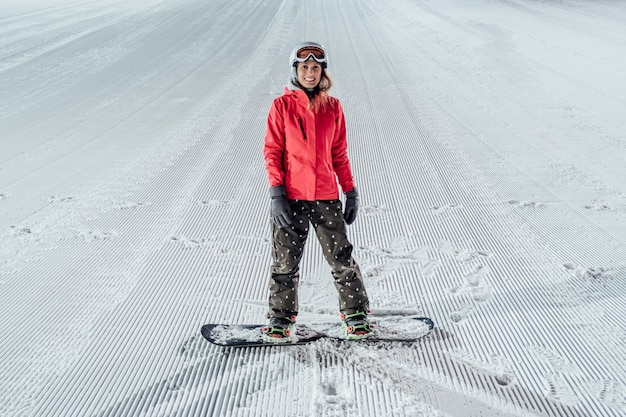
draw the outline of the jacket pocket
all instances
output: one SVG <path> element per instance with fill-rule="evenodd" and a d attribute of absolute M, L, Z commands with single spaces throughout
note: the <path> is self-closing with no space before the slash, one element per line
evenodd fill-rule
<path fill-rule="evenodd" d="M 303 138 L 306 142 L 307 138 L 305 130 L 303 121 L 301 117 L 299 117 L 297 118 L 299 126 L 303 136 Z"/>

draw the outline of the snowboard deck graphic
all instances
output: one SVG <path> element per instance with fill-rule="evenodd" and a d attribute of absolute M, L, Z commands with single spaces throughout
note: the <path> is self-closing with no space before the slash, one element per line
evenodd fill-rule
<path fill-rule="evenodd" d="M 321 339 L 329 339 L 357 343 L 400 342 L 415 342 L 428 335 L 434 329 L 434 323 L 429 317 L 403 317 L 395 318 L 375 319 L 371 321 L 376 332 L 374 336 L 359 340 L 349 340 L 342 336 L 340 324 L 313 325 L 296 324 L 295 335 L 291 342 L 284 342 L 280 343 L 263 340 L 261 329 L 265 326 L 258 324 L 247 325 L 227 324 L 218 324 L 214 323 L 202 325 L 201 332 L 204 338 L 213 344 L 225 347 L 291 346 L 302 345 L 314 342 Z"/>

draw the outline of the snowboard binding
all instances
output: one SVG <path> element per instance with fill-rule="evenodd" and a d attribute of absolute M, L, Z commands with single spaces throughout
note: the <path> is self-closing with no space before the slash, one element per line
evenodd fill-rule
<path fill-rule="evenodd" d="M 371 337 L 375 335 L 374 326 L 368 321 L 366 312 L 359 312 L 352 314 L 341 314 L 341 319 L 343 323 L 343 327 L 345 334 L 345 338 L 349 340 L 359 340 Z"/>
<path fill-rule="evenodd" d="M 261 329 L 264 341 L 275 343 L 291 343 L 293 340 L 296 316 L 294 315 L 285 318 L 277 317 L 270 317 L 268 325 Z"/>

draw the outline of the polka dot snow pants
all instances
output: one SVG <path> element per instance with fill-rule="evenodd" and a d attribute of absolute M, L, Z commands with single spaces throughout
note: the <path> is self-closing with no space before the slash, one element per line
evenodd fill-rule
<path fill-rule="evenodd" d="M 310 224 L 314 227 L 318 239 L 327 262 L 331 266 L 334 283 L 339 295 L 339 308 L 342 313 L 349 314 L 359 311 L 367 311 L 370 306 L 359 267 L 352 257 L 353 245 L 348 241 L 346 226 L 343 216 L 341 203 L 338 199 L 330 201 L 290 201 L 293 217 L 293 224 L 286 228 L 281 228 L 272 223 L 273 231 L 273 263 L 271 271 L 269 307 L 271 315 L 277 317 L 289 317 L 298 313 L 298 295 L 299 267 Z"/>

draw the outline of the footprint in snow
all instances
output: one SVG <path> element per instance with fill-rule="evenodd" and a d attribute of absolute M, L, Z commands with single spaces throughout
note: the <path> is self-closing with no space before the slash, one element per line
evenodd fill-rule
<path fill-rule="evenodd" d="M 615 210 L 610 204 L 603 202 L 594 201 L 592 204 L 586 205 L 584 207 L 585 209 L 600 212 L 613 211 Z"/>
<path fill-rule="evenodd" d="M 7 199 L 12 196 L 11 195 L 10 193 L 9 193 L 0 193 L 0 201 Z"/>
<path fill-rule="evenodd" d="M 469 295 L 474 303 L 484 303 L 492 299 L 494 290 L 492 286 L 485 279 L 484 274 L 488 272 L 488 268 L 482 265 L 478 265 L 473 272 L 465 276 L 462 284 L 447 290 L 454 296 L 458 296 Z M 470 302 L 466 305 L 457 311 L 450 313 L 449 317 L 454 323 L 461 324 L 466 321 L 471 314 L 476 310 L 476 306 Z"/>
<path fill-rule="evenodd" d="M 571 385 L 567 380 L 573 376 L 577 376 L 581 375 L 581 370 L 570 360 L 556 351 L 542 346 L 531 346 L 527 349 L 533 354 L 533 359 L 543 366 L 545 370 L 541 375 L 544 385 L 544 393 L 547 397 L 568 405 L 576 405 L 579 401 L 576 394 L 572 389 Z"/>
<path fill-rule="evenodd" d="M 527 201 L 509 200 L 507 203 L 512 206 L 514 206 L 520 208 L 541 208 L 545 207 L 545 203 L 541 202 L 531 201 Z"/>
<path fill-rule="evenodd" d="M 381 215 L 388 213 L 390 210 L 387 206 L 383 205 L 379 205 L 373 204 L 375 205 L 366 205 L 361 207 L 360 210 L 361 214 L 368 216 Z"/>
<path fill-rule="evenodd" d="M 484 359 L 479 358 L 465 351 L 459 350 L 455 350 L 450 353 L 454 359 L 467 365 L 471 368 L 478 372 L 492 376 L 499 385 L 506 386 L 515 381 L 515 374 L 513 368 L 513 363 L 506 357 L 496 354 L 491 354 L 488 358 Z"/>
<path fill-rule="evenodd" d="M 147 207 L 152 205 L 152 203 L 148 202 L 122 202 L 117 205 L 117 208 L 120 210 L 136 209 L 142 207 Z"/>
<path fill-rule="evenodd" d="M 599 281 L 610 277 L 611 270 L 603 267 L 584 267 L 579 265 L 575 265 L 571 263 L 567 263 L 563 265 L 566 271 L 572 274 L 578 278 L 581 278 L 590 280 Z"/>
<path fill-rule="evenodd" d="M 605 380 L 602 385 L 602 388 L 598 397 L 602 403 L 611 407 L 622 409 L 626 408 L 626 388 L 623 383 L 615 380 Z"/>
<path fill-rule="evenodd" d="M 344 382 L 347 375 L 344 375 L 345 369 L 340 367 L 334 367 L 330 368 L 324 367 L 320 367 L 317 383 L 317 389 L 314 393 L 314 404 L 316 415 L 344 415 L 346 409 L 353 407 L 353 399 L 348 386 Z"/>
<path fill-rule="evenodd" d="M 461 309 L 457 311 L 452 312 L 449 316 L 451 320 L 455 323 L 460 324 L 466 321 L 471 313 L 474 309 L 474 308 L 470 306 L 466 306 Z"/>
<path fill-rule="evenodd" d="M 469 294 L 474 301 L 481 303 L 489 301 L 493 295 L 493 287 L 487 283 L 484 277 L 486 270 L 484 266 L 479 265 L 475 271 L 464 277 L 464 283 L 458 286 L 449 289 L 449 292 L 455 295 Z"/>
<path fill-rule="evenodd" d="M 441 206 L 436 206 L 429 208 L 437 214 L 439 214 L 452 211 L 454 210 L 458 210 L 463 208 L 463 206 L 458 204 L 449 204 Z"/>
<path fill-rule="evenodd" d="M 363 276 L 368 279 L 373 278 L 379 278 L 387 274 L 390 269 L 387 262 L 384 264 L 379 264 L 371 266 L 363 265 L 362 269 L 363 271 Z"/>
<path fill-rule="evenodd" d="M 44 200 L 48 203 L 65 203 L 72 202 L 78 200 L 78 197 L 74 196 L 61 196 L 53 195 L 49 197 Z"/>
<path fill-rule="evenodd" d="M 87 242 L 99 241 L 108 240 L 118 236 L 119 234 L 118 232 L 114 231 L 109 232 L 97 230 L 92 230 L 88 231 L 80 231 L 77 236 Z"/>
<path fill-rule="evenodd" d="M 329 396 L 336 396 L 339 394 L 335 385 L 331 383 L 327 383 L 325 384 L 321 384 L 320 386 L 320 390 L 324 395 Z"/>
<path fill-rule="evenodd" d="M 10 225 L 10 234 L 13 236 L 25 236 L 33 234 L 33 230 L 27 227 L 24 227 L 12 225 L 11 227 Z"/>
<path fill-rule="evenodd" d="M 185 361 L 192 361 L 206 357 L 206 340 L 199 334 L 195 334 L 187 339 L 181 346 L 179 350 L 179 354 L 184 357 Z"/>
<path fill-rule="evenodd" d="M 393 247 L 383 247 L 363 246 L 359 246 L 358 250 L 370 255 L 400 262 L 408 262 L 425 263 L 431 261 L 428 251 L 428 247 L 421 247 L 412 249 Z"/>
<path fill-rule="evenodd" d="M 487 271 L 488 273 L 488 268 L 484 267 L 483 265 L 479 265 L 475 271 L 465 277 L 466 286 L 475 302 L 486 302 L 492 298 L 493 291 L 493 287 L 486 282 L 484 275 Z"/>
<path fill-rule="evenodd" d="M 481 258 L 487 258 L 493 256 L 490 252 L 483 250 L 479 250 L 456 248 L 451 242 L 443 240 L 439 242 L 439 246 L 438 248 L 441 253 L 449 255 L 453 257 L 460 262 L 466 262 Z"/>
<path fill-rule="evenodd" d="M 185 236 L 181 235 L 179 236 L 173 236 L 169 238 L 170 241 L 176 243 L 180 245 L 186 249 L 207 248 L 211 248 L 216 249 L 218 242 L 215 238 L 207 239 L 204 238 L 200 239 L 190 239 Z M 226 254 L 230 251 L 226 249 L 219 249 L 218 253 Z"/>
<path fill-rule="evenodd" d="M 231 201 L 223 200 L 202 200 L 198 202 L 200 206 L 213 209 L 223 207 L 232 204 L 232 202 Z"/>

